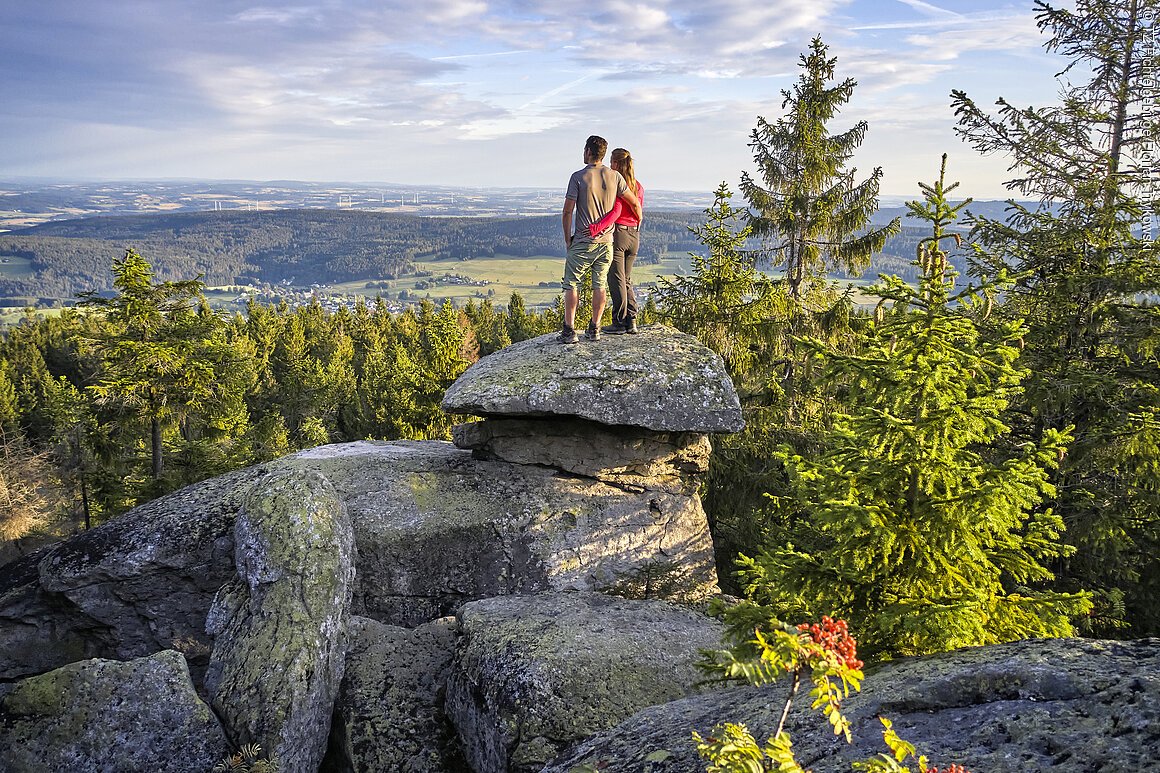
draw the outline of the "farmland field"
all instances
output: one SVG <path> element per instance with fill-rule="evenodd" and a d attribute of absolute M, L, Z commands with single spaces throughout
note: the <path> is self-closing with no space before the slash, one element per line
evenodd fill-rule
<path fill-rule="evenodd" d="M 403 290 L 411 298 L 429 296 L 437 302 L 449 298 L 460 305 L 470 299 L 490 297 L 497 304 L 506 305 L 513 291 L 518 291 L 529 306 L 550 306 L 560 294 L 560 283 L 563 267 L 563 256 L 542 256 L 520 257 L 498 254 L 493 257 L 479 257 L 462 260 L 419 261 L 415 265 L 416 271 L 423 274 L 430 272 L 430 276 L 406 276 L 383 283 L 351 282 L 332 285 L 331 291 L 374 297 L 380 294 L 395 300 Z M 635 284 L 642 286 L 656 281 L 659 276 L 671 276 L 687 272 L 690 265 L 688 256 L 669 253 L 659 264 L 640 264 L 634 267 L 633 276 Z"/>
<path fill-rule="evenodd" d="M 32 276 L 34 271 L 28 258 L 10 254 L 0 254 L 0 278 L 22 278 Z"/>

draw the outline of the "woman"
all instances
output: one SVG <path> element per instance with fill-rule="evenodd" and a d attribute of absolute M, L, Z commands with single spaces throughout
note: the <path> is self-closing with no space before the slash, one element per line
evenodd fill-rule
<path fill-rule="evenodd" d="M 640 221 L 635 217 L 630 209 L 618 198 L 612 210 L 603 218 L 589 227 L 591 236 L 595 236 L 610 227 L 615 229 L 613 237 L 613 259 L 608 276 L 608 282 L 612 319 L 612 326 L 603 328 L 603 332 L 611 334 L 636 334 L 638 330 L 636 322 L 638 307 L 631 279 L 632 266 L 638 254 Z M 635 177 L 633 158 L 625 148 L 615 148 L 610 156 L 610 167 L 624 177 L 630 191 L 634 191 L 643 208 L 643 187 Z"/>

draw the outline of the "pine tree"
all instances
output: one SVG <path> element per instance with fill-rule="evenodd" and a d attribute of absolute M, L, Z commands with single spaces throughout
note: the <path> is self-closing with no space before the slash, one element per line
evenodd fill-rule
<path fill-rule="evenodd" d="M 892 276 L 873 290 L 895 306 L 869 331 L 867 348 L 857 355 L 845 355 L 818 341 L 803 342 L 818 355 L 826 378 L 845 385 L 844 407 L 826 434 L 823 453 L 810 459 L 784 447 L 781 451 L 794 483 L 791 494 L 777 505 L 807 512 L 815 534 L 807 550 L 791 544 L 771 545 L 744 563 L 743 575 L 754 598 L 775 608 L 783 619 L 813 619 L 822 614 L 848 619 L 868 653 L 916 654 L 1036 636 L 1070 635 L 1069 615 L 1085 611 L 1085 598 L 1031 589 L 1052 577 L 1041 561 L 1064 552 L 1057 542 L 1063 521 L 1049 511 L 1034 509 L 1044 495 L 1054 494 L 1047 476 L 1064 452 L 1067 431 L 1047 430 L 1040 442 L 1013 449 L 1004 443 L 1008 430 L 1000 419 L 1027 372 L 1016 365 L 1023 328 L 1017 320 L 997 326 L 992 341 L 982 337 L 976 319 L 991 305 L 1006 277 L 951 293 L 955 277 L 941 245 L 959 208 L 948 204 L 943 172 L 935 185 L 923 185 L 924 203 L 910 202 L 911 215 L 931 221 L 934 234 L 920 244 L 921 281 L 917 289 Z"/>
<path fill-rule="evenodd" d="M 721 356 L 736 387 L 743 393 L 747 392 L 746 383 L 777 346 L 778 336 L 777 322 L 785 317 L 787 305 L 775 290 L 772 282 L 754 266 L 751 258 L 743 253 L 752 229 L 743 223 L 744 211 L 734 208 L 730 202 L 733 193 L 723 181 L 714 193 L 714 202 L 705 212 L 706 222 L 688 229 L 705 245 L 705 252 L 690 252 L 691 270 L 689 274 L 661 278 L 654 294 L 661 318 L 678 329 L 698 336 L 702 342 Z M 753 388 L 764 389 L 764 378 L 759 377 Z"/>
<path fill-rule="evenodd" d="M 254 343 L 243 334 L 244 322 L 219 319 L 204 300 L 191 324 L 191 332 L 196 331 L 196 355 L 186 374 L 186 394 L 174 412 L 180 429 L 173 461 L 167 476 L 166 488 L 176 488 L 244 466 L 254 461 L 247 438 L 250 420 L 246 397 L 254 392 L 258 376 L 259 359 Z"/>
<path fill-rule="evenodd" d="M 482 357 L 500 350 L 512 343 L 507 323 L 508 319 L 502 310 L 497 310 L 490 298 L 485 298 L 477 304 L 470 300 L 464 308 L 464 312 L 472 326 L 478 346 L 477 356 Z"/>
<path fill-rule="evenodd" d="M 827 125 L 851 98 L 856 82 L 851 78 L 833 86 L 837 57 L 828 57 L 828 47 L 816 36 L 801 59 L 802 72 L 792 91 L 782 91 L 784 116 L 772 124 L 760 116 L 749 145 L 761 178 L 760 182 L 744 172 L 740 186 L 752 209 L 750 222 L 754 235 L 763 239 L 774 266 L 783 268 L 788 295 L 798 302 L 806 295 L 806 284 L 823 280 L 828 268 L 857 272 L 869 265 L 871 256 L 882 249 L 887 238 L 900 230 L 898 218 L 883 228 L 868 229 L 871 215 L 876 211 L 881 168 L 876 168 L 866 180 L 855 182 L 856 169 L 845 167 L 864 138 L 868 127 L 864 120 L 842 133 L 831 136 Z"/>
<path fill-rule="evenodd" d="M 14 432 L 18 428 L 19 410 L 15 385 L 12 379 L 9 364 L 6 359 L 0 357 L 0 426 L 10 433 Z"/>
<path fill-rule="evenodd" d="M 88 341 L 88 350 L 101 360 L 102 370 L 98 381 L 89 388 L 97 400 L 116 406 L 131 416 L 144 421 L 149 426 L 150 474 L 155 481 L 161 477 L 163 469 L 163 422 L 173 417 L 182 402 L 194 398 L 212 382 L 213 375 L 203 367 L 197 352 L 199 326 L 195 320 L 194 310 L 201 299 L 202 283 L 198 280 L 154 283 L 154 274 L 148 262 L 130 248 L 123 258 L 113 263 L 115 297 L 105 298 L 91 292 L 81 294 L 82 305 L 103 311 L 108 330 Z"/>
<path fill-rule="evenodd" d="M 1027 318 L 1024 360 L 1032 373 L 1009 418 L 1018 438 L 1033 442 L 1048 431 L 1074 424 L 1074 440 L 1054 479 L 1057 494 L 1048 503 L 1068 524 L 1067 540 L 1079 550 L 1056 564 L 1060 588 L 1095 590 L 1099 606 L 1091 623 L 1098 634 L 1156 635 L 1160 630 L 1160 486 L 1160 333 L 1160 256 L 1145 223 L 1148 208 L 1157 206 L 1143 163 L 1160 133 L 1160 117 L 1147 103 L 1160 63 L 1153 41 L 1158 0 L 1079 0 L 1074 12 L 1036 2 L 1038 26 L 1049 37 L 1045 47 L 1068 58 L 1064 72 L 1089 78 L 1085 83 L 1063 83 L 1059 105 L 1018 109 L 1000 98 L 997 116 L 988 115 L 961 91 L 952 92 L 961 134 L 983 152 L 1008 154 L 1015 177 L 1006 184 L 1012 191 L 1042 200 L 1036 207 L 1012 203 L 1006 222 L 977 218 L 974 230 L 976 274 L 1008 269 L 1017 277 L 997 319 Z"/>
<path fill-rule="evenodd" d="M 90 493 L 94 466 L 92 446 L 92 438 L 100 434 L 93 406 L 82 390 L 63 376 L 48 385 L 48 403 L 56 430 L 55 437 L 55 455 L 62 484 L 73 489 L 72 497 L 74 517 L 85 529 L 91 528 L 99 514 L 99 504 L 93 502 Z"/>

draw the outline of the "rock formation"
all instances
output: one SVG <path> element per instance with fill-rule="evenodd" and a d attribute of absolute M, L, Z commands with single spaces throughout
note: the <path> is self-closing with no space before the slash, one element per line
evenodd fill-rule
<path fill-rule="evenodd" d="M 236 580 L 223 586 L 207 616 L 206 631 L 215 638 L 205 683 L 212 704 L 237 746 L 256 743 L 281 759 L 281 773 L 311 773 L 317 770 L 325 752 L 331 716 L 345 664 L 347 628 L 355 563 L 353 530 L 345 508 L 327 481 L 316 473 L 280 468 L 257 482 L 234 523 Z"/>
<path fill-rule="evenodd" d="M 448 412 L 476 415 L 447 442 L 357 442 L 316 448 L 188 487 L 60 544 L 0 567 L 0 770 L 152 770 L 204 773 L 232 747 L 255 742 L 279 757 L 282 771 L 442 773 L 564 773 L 589 762 L 607 771 L 700 771 L 688 734 L 723 720 L 748 722 L 761 735 L 780 702 L 767 690 L 731 688 L 703 692 L 693 665 L 697 648 L 715 646 L 719 625 L 696 610 L 716 589 L 711 537 L 696 491 L 710 454 L 709 435 L 742 427 L 739 403 L 719 357 L 689 337 L 655 325 L 638 334 L 565 348 L 550 335 L 517 344 L 476 363 L 445 395 Z M 1036 642 L 1011 644 L 892 664 L 869 676 L 863 693 L 848 703 L 861 745 L 837 750 L 829 730 L 803 721 L 790 727 L 801 757 L 819 773 L 846 768 L 852 754 L 879 750 L 874 715 L 881 710 L 938 762 L 961 761 L 977 773 L 1054 766 L 1064 771 L 1147 766 L 1160 752 L 1156 643 Z"/>
<path fill-rule="evenodd" d="M 573 416 L 606 425 L 639 427 L 658 432 L 737 432 L 744 426 L 738 397 L 720 359 L 692 337 L 662 326 L 642 327 L 640 335 L 608 338 L 578 347 L 561 346 L 549 335 L 517 343 L 478 361 L 447 390 L 442 405 L 450 413 L 495 417 Z"/>
<path fill-rule="evenodd" d="M 703 676 L 694 666 L 699 649 L 718 646 L 721 626 L 703 614 L 655 600 L 630 600 L 583 592 L 501 597 L 469 603 L 460 610 L 456 666 L 448 686 L 447 711 L 458 728 L 467 759 L 476 773 L 535 773 L 569 745 L 618 722 L 645 707 L 674 700 L 694 692 Z"/>
<path fill-rule="evenodd" d="M 374 620 L 355 616 L 350 619 L 348 653 L 331 736 L 330 770 L 340 773 L 363 771 L 395 771 L 399 773 L 450 773 L 467 770 L 454 727 L 444 711 L 445 687 L 453 665 L 457 629 L 455 618 L 441 618 L 413 629 L 387 625 Z"/>

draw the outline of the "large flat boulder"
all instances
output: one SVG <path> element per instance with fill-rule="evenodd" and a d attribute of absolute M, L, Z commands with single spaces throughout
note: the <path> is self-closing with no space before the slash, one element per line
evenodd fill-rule
<path fill-rule="evenodd" d="M 155 771 L 159 773 L 206 773 L 230 751 L 223 730 L 208 706 L 196 694 L 183 656 L 173 650 L 164 652 L 127 662 L 98 659 L 86 660 L 0 688 L 0 769 L 8 773 L 39 773 L 43 771 L 67 771 L 71 773 L 103 773 L 107 771 Z"/>
<path fill-rule="evenodd" d="M 429 441 L 348 443 L 311 449 L 282 459 L 276 465 L 317 471 L 328 479 L 352 516 L 359 556 L 353 611 L 357 614 L 409 628 L 454 612 L 461 604 L 476 599 L 553 590 L 614 590 L 660 572 L 667 576 L 665 596 L 696 599 L 716 592 L 711 536 L 697 495 L 619 486 L 542 467 L 476 459 L 448 443 Z"/>
<path fill-rule="evenodd" d="M 326 446 L 196 484 L 137 508 L 97 528 L 0 568 L 0 679 L 16 679 L 92 657 L 126 660 L 171 648 L 186 653 L 195 684 L 200 684 L 214 643 L 204 624 L 218 590 L 235 580 L 235 522 L 254 486 L 270 471 L 285 468 L 317 472 L 329 480 L 352 521 L 360 558 L 351 611 L 393 624 L 415 626 L 451 613 L 462 602 L 491 596 L 556 589 L 617 590 L 635 584 L 649 589 L 643 595 L 694 599 L 717 591 L 711 537 L 699 499 L 682 484 L 651 490 L 631 479 L 602 481 L 541 466 L 472 458 L 472 453 L 439 441 L 383 443 L 363 442 Z"/>
<path fill-rule="evenodd" d="M 620 599 L 599 594 L 578 592 L 487 599 L 465 605 L 458 614 L 460 636 L 455 669 L 448 688 L 447 709 L 462 739 L 466 757 L 475 773 L 533 773 L 571 744 L 623 720 L 646 706 L 668 702 L 695 692 L 704 676 L 694 666 L 699 649 L 720 646 L 720 623 L 696 611 L 663 602 Z"/>
<path fill-rule="evenodd" d="M 441 406 L 450 413 L 486 416 L 573 416 L 609 425 L 634 426 L 656 431 L 708 433 L 738 431 L 744 427 L 738 396 L 720 357 L 693 337 L 661 325 L 649 325 L 636 336 L 611 336 L 574 346 L 559 345 L 555 333 L 516 343 L 475 362 L 446 392 Z"/>
<path fill-rule="evenodd" d="M 236 746 L 256 743 L 282 760 L 279 769 L 285 773 L 316 773 L 325 753 L 334 703 L 345 664 L 347 625 L 355 567 L 354 534 L 346 509 L 327 481 L 315 471 L 276 468 L 255 482 L 235 523 L 237 579 L 220 590 L 205 624 L 215 641 L 205 683 L 213 705 Z"/>
<path fill-rule="evenodd" d="M 1130 642 L 1061 639 L 1013 642 L 888 663 L 867 674 L 861 693 L 852 695 L 843 706 L 853 726 L 854 744 L 835 737 L 826 719 L 808 709 L 808 697 L 800 696 L 787 727 L 800 765 L 817 773 L 845 773 L 853 762 L 885 752 L 879 715 L 892 720 L 896 732 L 942 769 L 956 762 L 978 773 L 1021 773 L 1048 769 L 1055 773 L 1084 773 L 1154 769 L 1160 748 L 1160 639 Z M 602 773 L 703 773 L 705 765 L 697 756 L 690 734 L 693 729 L 707 736 L 719 722 L 744 723 L 760 742 L 774 732 L 788 687 L 782 683 L 764 688 L 745 688 L 696 696 L 645 709 L 610 730 L 592 736 L 545 767 L 543 773 L 566 773 L 583 764 L 595 765 Z M 660 750 L 670 753 L 661 763 L 649 763 L 645 756 Z"/>

